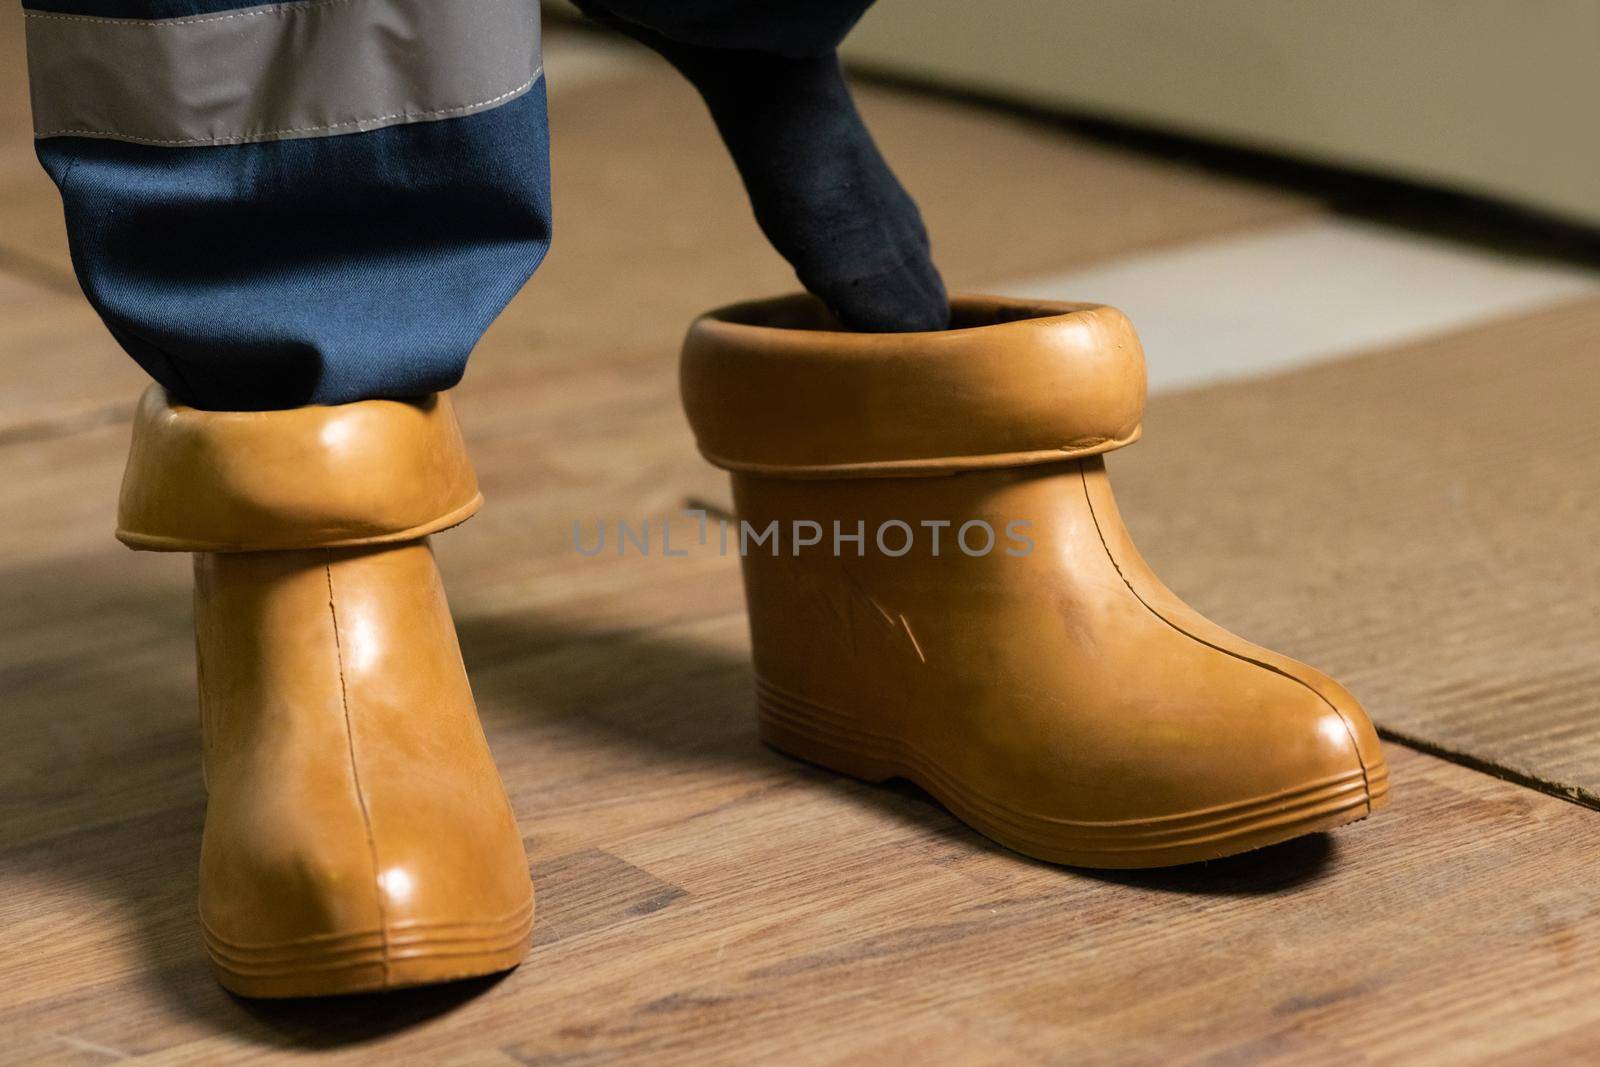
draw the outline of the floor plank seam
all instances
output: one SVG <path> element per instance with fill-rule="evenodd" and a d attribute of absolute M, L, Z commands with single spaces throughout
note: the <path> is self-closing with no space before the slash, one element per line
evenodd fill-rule
<path fill-rule="evenodd" d="M 1580 788 L 1541 779 L 1530 773 L 1495 763 L 1490 760 L 1377 723 L 1377 731 L 1382 739 L 1510 783 L 1592 810 L 1600 811 L 1600 797 Z"/>

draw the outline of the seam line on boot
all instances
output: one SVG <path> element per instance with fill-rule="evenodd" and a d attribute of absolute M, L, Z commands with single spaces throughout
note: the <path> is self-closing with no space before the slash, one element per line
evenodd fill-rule
<path fill-rule="evenodd" d="M 384 986 L 389 985 L 391 970 L 389 947 L 389 925 L 376 844 L 365 794 L 361 784 L 347 691 L 338 618 L 330 566 L 325 562 L 324 567 L 328 590 L 330 616 L 332 623 L 349 757 L 354 787 L 362 817 L 374 878 L 375 900 L 379 923 L 381 959 Z"/>
<path fill-rule="evenodd" d="M 1271 664 L 1218 645 L 1190 632 L 1166 617 L 1142 596 L 1123 570 L 1119 561 L 1107 542 L 1088 488 L 1085 470 L 1080 460 L 1078 471 L 1087 506 L 1106 556 L 1133 596 L 1153 615 L 1173 630 L 1194 641 L 1228 656 L 1251 664 L 1292 681 L 1310 692 L 1335 713 L 1346 733 L 1361 772 L 1368 814 L 1372 813 L 1372 795 L 1368 769 L 1351 725 L 1342 711 L 1317 689 L 1293 674 Z"/>

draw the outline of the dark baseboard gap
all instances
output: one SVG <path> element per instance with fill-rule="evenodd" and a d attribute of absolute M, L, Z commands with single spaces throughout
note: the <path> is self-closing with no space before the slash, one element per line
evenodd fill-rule
<path fill-rule="evenodd" d="M 1102 144 L 1234 179 L 1271 186 L 1315 198 L 1339 214 L 1386 224 L 1433 236 L 1479 245 L 1501 253 L 1557 260 L 1584 267 L 1600 267 L 1600 229 L 1501 199 L 1340 165 L 1315 162 L 1274 151 L 1224 143 L 1168 129 L 1033 103 L 1001 94 L 961 88 L 867 64 L 851 64 L 851 72 L 860 82 L 991 109 Z"/>

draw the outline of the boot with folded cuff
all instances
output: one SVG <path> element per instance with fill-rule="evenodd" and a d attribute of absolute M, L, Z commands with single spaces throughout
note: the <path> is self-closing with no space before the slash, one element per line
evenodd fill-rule
<path fill-rule="evenodd" d="M 428 537 L 470 517 L 482 502 L 449 401 L 442 395 L 415 402 L 381 400 L 271 412 L 212 412 L 175 405 L 160 387 L 150 388 L 138 410 L 120 504 L 118 538 L 135 549 L 194 553 L 196 638 L 207 805 L 199 878 L 203 939 L 222 985 L 241 996 L 286 997 L 375 991 L 496 973 L 518 965 L 528 948 L 534 900 L 518 827 L 482 732 Z"/>
<path fill-rule="evenodd" d="M 684 344 L 681 385 L 687 414 L 704 456 L 731 472 L 742 550 L 762 739 L 790 755 L 870 781 L 908 778 L 991 839 L 1033 858 L 1088 868 L 1153 867 L 1222 857 L 1364 818 L 1388 801 L 1388 773 L 1373 725 L 1350 693 L 1318 671 L 1238 638 L 1190 609 L 1145 566 L 1119 517 L 1101 454 L 1138 439 L 1146 394 L 1142 349 L 1128 319 L 1111 307 L 971 297 L 955 299 L 953 329 L 932 333 L 844 333 L 814 299 L 789 297 L 731 307 L 698 319 Z"/>

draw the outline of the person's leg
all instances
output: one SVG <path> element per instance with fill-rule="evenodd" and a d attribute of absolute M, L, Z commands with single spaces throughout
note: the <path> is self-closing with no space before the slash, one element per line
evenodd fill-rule
<path fill-rule="evenodd" d="M 731 0 L 580 0 L 587 14 L 645 43 L 672 63 L 701 93 L 746 185 L 757 221 L 773 245 L 794 266 L 799 280 L 851 328 L 866 331 L 935 330 L 948 325 L 949 305 L 918 208 L 885 162 L 855 107 L 833 49 L 871 0 L 826 0 L 822 2 Z"/>
<path fill-rule="evenodd" d="M 312 4 L 263 9 L 247 0 L 26 0 L 38 154 L 62 192 L 74 262 L 84 291 L 121 345 L 174 396 L 205 409 L 260 409 L 422 395 L 453 386 L 483 331 L 535 270 L 550 241 L 546 120 L 534 0 L 498 0 L 480 5 Z"/>
<path fill-rule="evenodd" d="M 39 156 L 62 190 L 75 265 L 86 293 L 117 339 L 157 379 L 138 408 L 119 509 L 117 536 L 133 548 L 194 553 L 196 643 L 207 803 L 198 892 L 204 940 L 220 981 L 242 996 L 296 996 L 377 990 L 504 971 L 528 949 L 533 903 L 522 838 L 479 725 L 429 538 L 473 514 L 482 500 L 446 395 L 483 330 L 535 269 L 550 240 L 545 124 L 535 0 L 416 3 L 405 0 L 320 0 L 251 7 L 237 0 L 29 0 L 28 41 Z"/>

